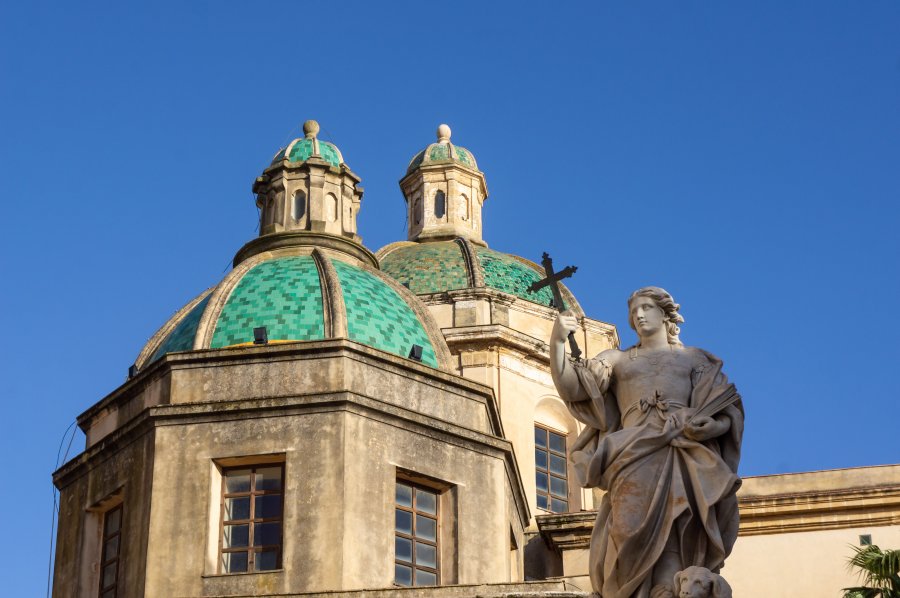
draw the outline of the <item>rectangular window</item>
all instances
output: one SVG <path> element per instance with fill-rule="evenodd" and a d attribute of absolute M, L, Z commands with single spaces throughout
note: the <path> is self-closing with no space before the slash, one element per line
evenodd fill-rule
<path fill-rule="evenodd" d="M 568 496 L 566 446 L 566 436 L 536 424 L 535 429 L 535 451 L 537 502 L 538 508 L 555 513 L 563 513 L 568 511 Z"/>
<path fill-rule="evenodd" d="M 220 550 L 220 572 L 225 573 L 238 573 L 281 569 L 282 555 L 283 464 L 267 464 L 254 467 L 237 467 L 222 470 L 222 488 Z"/>
<path fill-rule="evenodd" d="M 395 584 L 403 586 L 431 586 L 438 585 L 440 581 L 439 546 L 439 494 L 434 490 L 418 486 L 399 479 L 396 484 L 395 513 Z"/>
<path fill-rule="evenodd" d="M 114 598 L 118 595 L 120 554 L 121 545 L 122 503 L 104 513 L 102 539 L 99 598 Z"/>

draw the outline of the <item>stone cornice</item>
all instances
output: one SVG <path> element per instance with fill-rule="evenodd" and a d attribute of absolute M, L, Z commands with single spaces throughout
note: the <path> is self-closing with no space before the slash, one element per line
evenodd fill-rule
<path fill-rule="evenodd" d="M 523 527 L 527 526 L 530 516 L 528 504 L 511 443 L 502 437 L 484 433 L 354 392 L 338 391 L 291 396 L 262 397 L 224 402 L 220 401 L 163 405 L 150 407 L 61 467 L 53 475 L 54 484 L 62 488 L 112 454 L 157 427 L 171 425 L 208 423 L 268 417 L 342 411 L 401 427 L 443 442 L 503 459 L 505 469 Z"/>
<path fill-rule="evenodd" d="M 308 231 L 288 231 L 267 234 L 256 238 L 246 243 L 236 254 L 233 261 L 235 267 L 243 261 L 253 256 L 264 252 L 291 247 L 321 247 L 345 253 L 374 268 L 379 269 L 378 260 L 375 255 L 361 244 L 353 240 L 335 235 Z"/>
<path fill-rule="evenodd" d="M 545 515 L 537 515 L 536 520 L 541 536 L 549 547 L 558 550 L 585 549 L 589 548 L 591 535 L 597 515 L 596 510 L 573 513 Z"/>
<path fill-rule="evenodd" d="M 432 598 L 588 598 L 588 592 L 571 589 L 573 584 L 563 579 L 550 579 L 552 580 L 474 584 L 447 585 L 427 587 L 397 587 L 378 589 L 350 590 L 334 590 L 292 593 L 266 594 L 266 596 L 281 598 L 422 598 L 426 596 Z M 251 598 L 245 595 L 236 596 L 232 594 L 222 595 L 209 595 L 209 598 Z"/>
<path fill-rule="evenodd" d="M 740 516 L 739 536 L 767 535 L 783 533 L 809 532 L 857 527 L 870 527 L 900 525 L 900 483 L 878 484 L 874 482 L 871 486 L 834 488 L 777 494 L 738 496 Z M 559 550 L 588 549 L 597 511 L 583 511 L 576 513 L 538 515 L 536 519 L 540 532 L 549 547 Z M 831 472 L 810 472 L 794 475 L 812 478 L 815 473 L 826 475 Z M 879 467 L 859 469 L 877 471 Z"/>
<path fill-rule="evenodd" d="M 302 341 L 279 344 L 200 350 L 167 354 L 154 362 L 77 417 L 78 425 L 85 431 L 91 419 L 107 409 L 123 404 L 141 393 L 150 385 L 165 377 L 172 369 L 206 367 L 298 359 L 312 359 L 322 357 L 346 356 L 399 373 L 406 372 L 422 377 L 430 382 L 468 394 L 480 395 L 486 403 L 492 429 L 500 436 L 504 433 L 492 389 L 477 382 L 452 374 L 346 339 L 329 339 L 320 341 Z"/>
<path fill-rule="evenodd" d="M 443 328 L 444 335 L 448 345 L 454 353 L 466 349 L 482 349 L 499 345 L 516 350 L 544 364 L 549 364 L 549 347 L 547 343 L 541 340 L 499 324 L 492 324 L 450 328 Z"/>
<path fill-rule="evenodd" d="M 739 507 L 741 515 L 740 535 L 754 535 L 848 528 L 853 527 L 895 525 L 900 524 L 900 483 L 864 487 L 848 488 L 752 496 L 739 496 Z"/>

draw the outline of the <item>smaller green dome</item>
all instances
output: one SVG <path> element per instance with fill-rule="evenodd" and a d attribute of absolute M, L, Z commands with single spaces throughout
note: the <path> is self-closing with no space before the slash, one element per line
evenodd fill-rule
<path fill-rule="evenodd" d="M 420 243 L 402 242 L 383 248 L 379 253 L 380 269 L 417 294 L 431 294 L 454 290 L 478 287 L 491 288 L 543 306 L 551 306 L 553 296 L 547 286 L 533 293 L 528 288 L 545 277 L 540 266 L 528 260 L 475 244 L 461 237 L 450 241 L 433 241 Z M 570 293 L 563 287 L 567 303 L 574 304 Z"/>
<path fill-rule="evenodd" d="M 338 168 L 343 162 L 342 154 L 334 144 L 316 139 L 320 127 L 315 120 L 306 121 L 303 126 L 305 137 L 296 139 L 290 143 L 287 147 L 280 150 L 273 159 L 273 164 L 285 160 L 294 163 L 301 163 L 315 156 Z"/>
<path fill-rule="evenodd" d="M 424 165 L 447 163 L 456 163 L 474 170 L 478 170 L 477 163 L 472 153 L 465 148 L 455 145 L 450 142 L 451 129 L 445 123 L 438 127 L 437 133 L 438 139 L 436 143 L 431 144 L 415 155 L 408 165 L 407 174 Z"/>

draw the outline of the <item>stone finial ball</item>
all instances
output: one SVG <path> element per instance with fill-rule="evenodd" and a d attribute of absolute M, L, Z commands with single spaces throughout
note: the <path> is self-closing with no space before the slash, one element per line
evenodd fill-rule
<path fill-rule="evenodd" d="M 446 124 L 440 124 L 437 130 L 438 141 L 448 141 L 451 135 L 451 131 L 450 127 Z"/>
<path fill-rule="evenodd" d="M 316 137 L 320 129 L 319 124 L 314 120 L 307 120 L 303 125 L 303 131 L 306 137 Z"/>

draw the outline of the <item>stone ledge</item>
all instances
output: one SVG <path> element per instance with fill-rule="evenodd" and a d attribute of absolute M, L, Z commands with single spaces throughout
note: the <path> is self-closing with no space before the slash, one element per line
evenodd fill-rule
<path fill-rule="evenodd" d="M 900 483 L 893 483 L 894 474 L 900 466 L 876 466 L 865 468 L 856 468 L 848 482 L 857 483 L 867 479 L 871 485 L 839 488 L 833 483 L 824 488 L 781 493 L 761 494 L 758 488 L 753 488 L 754 494 L 746 495 L 743 488 L 738 493 L 740 517 L 739 536 L 803 532 L 860 527 L 900 525 Z M 555 550 L 588 549 L 597 511 L 584 511 L 577 513 L 536 516 L 539 532 L 549 547 Z M 846 473 L 840 470 L 781 475 L 788 483 L 780 486 L 797 491 L 801 488 L 792 477 L 813 481 L 815 473 L 827 478 Z M 879 484 L 879 476 L 890 482 Z M 756 478 L 748 478 L 751 488 Z M 768 485 L 767 489 L 776 490 L 776 486 Z"/>
<path fill-rule="evenodd" d="M 278 594 L 264 594 L 269 598 L 586 598 L 589 594 L 583 591 L 570 589 L 564 580 L 514 583 L 484 584 L 442 586 L 425 588 L 394 588 L 336 591 Z M 227 598 L 251 598 L 250 595 L 229 595 Z M 225 596 L 209 596 L 208 598 L 226 598 Z M 184 596 L 180 598 L 200 598 Z M 264 595 L 252 595 L 258 597 Z"/>
<path fill-rule="evenodd" d="M 536 520 L 541 536 L 550 548 L 556 550 L 588 549 L 590 545 L 590 540 L 597 514 L 595 510 L 572 513 L 545 515 L 537 515 Z"/>
<path fill-rule="evenodd" d="M 500 344 L 508 346 L 538 359 L 543 363 L 549 364 L 549 346 L 543 341 L 500 324 L 488 324 L 442 329 L 447 343 L 451 350 L 459 351 L 471 347 L 490 347 Z"/>
<path fill-rule="evenodd" d="M 833 489 L 796 493 L 739 497 L 739 507 L 741 515 L 740 535 L 753 535 L 848 528 L 862 526 L 880 526 L 900 524 L 900 483 L 859 488 Z"/>
<path fill-rule="evenodd" d="M 347 339 L 340 338 L 315 341 L 299 341 L 290 343 L 197 350 L 169 353 L 157 360 L 80 414 L 76 419 L 84 432 L 91 418 L 108 408 L 124 402 L 140 394 L 147 385 L 177 369 L 243 364 L 266 364 L 275 362 L 328 357 L 351 357 L 357 360 L 386 370 L 420 378 L 429 383 L 443 388 L 456 389 L 460 393 L 484 396 L 490 405 L 492 425 L 502 432 L 502 427 L 491 388 L 472 380 L 418 363 Z"/>

